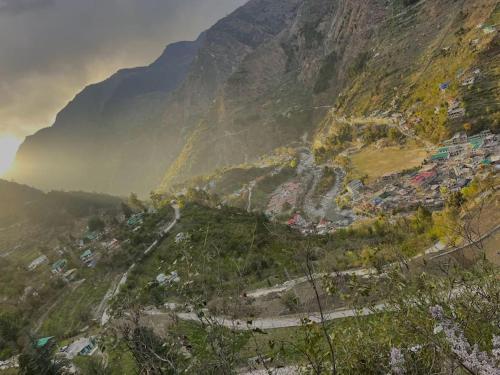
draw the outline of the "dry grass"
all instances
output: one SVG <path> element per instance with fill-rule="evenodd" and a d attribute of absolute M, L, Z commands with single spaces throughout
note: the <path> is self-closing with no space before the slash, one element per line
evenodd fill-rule
<path fill-rule="evenodd" d="M 352 161 L 355 171 L 361 175 L 367 175 L 371 179 L 377 178 L 389 173 L 397 172 L 419 166 L 423 161 L 427 155 L 426 151 L 416 145 L 413 145 L 401 147 L 395 146 L 378 149 L 372 145 L 364 149 L 358 153 L 352 156 Z"/>

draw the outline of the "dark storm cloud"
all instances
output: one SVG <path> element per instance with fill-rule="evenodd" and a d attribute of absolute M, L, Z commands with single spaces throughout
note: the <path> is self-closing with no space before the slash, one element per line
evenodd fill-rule
<path fill-rule="evenodd" d="M 50 125 L 57 111 L 81 89 L 87 84 L 101 80 L 120 68 L 147 64 L 159 56 L 166 44 L 176 41 L 196 38 L 199 33 L 242 4 L 246 0 L 0 0 L 0 134 L 8 132 L 23 136 L 41 127 Z"/>

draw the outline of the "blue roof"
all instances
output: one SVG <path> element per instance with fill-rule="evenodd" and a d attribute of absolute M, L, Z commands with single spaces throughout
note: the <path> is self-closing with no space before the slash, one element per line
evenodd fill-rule
<path fill-rule="evenodd" d="M 444 90 L 448 88 L 450 84 L 449 80 L 448 82 L 443 83 L 442 82 L 439 86 L 441 90 Z"/>

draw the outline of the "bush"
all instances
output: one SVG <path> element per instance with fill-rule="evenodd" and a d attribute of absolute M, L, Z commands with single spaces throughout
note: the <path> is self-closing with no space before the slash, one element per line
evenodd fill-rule
<path fill-rule="evenodd" d="M 97 231 L 99 232 L 103 231 L 105 227 L 105 223 L 98 217 L 91 217 L 88 221 L 88 230 L 91 232 Z"/>
<path fill-rule="evenodd" d="M 335 52 L 331 52 L 325 59 L 321 68 L 313 90 L 315 94 L 321 93 L 327 90 L 329 87 L 330 80 L 332 79 L 336 71 L 337 61 L 337 56 Z"/>

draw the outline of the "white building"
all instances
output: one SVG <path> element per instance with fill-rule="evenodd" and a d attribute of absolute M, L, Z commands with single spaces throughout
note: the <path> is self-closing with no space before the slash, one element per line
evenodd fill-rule
<path fill-rule="evenodd" d="M 475 82 L 475 78 L 474 76 L 466 78 L 462 82 L 462 86 L 470 86 L 474 84 Z"/>
<path fill-rule="evenodd" d="M 159 274 L 156 278 L 156 282 L 157 281 L 159 285 L 163 285 L 180 282 L 180 277 L 179 277 L 177 272 L 176 271 L 172 271 L 169 275 L 165 275 L 164 273 Z"/>
<path fill-rule="evenodd" d="M 451 119 L 457 119 L 465 116 L 465 109 L 463 108 L 455 108 L 457 109 L 452 109 L 448 110 L 448 117 Z"/>
<path fill-rule="evenodd" d="M 29 264 L 28 269 L 31 271 L 35 270 L 37 267 L 44 263 L 48 262 L 48 260 L 47 256 L 43 255 L 34 260 Z"/>
<path fill-rule="evenodd" d="M 81 338 L 61 350 L 61 353 L 67 357 L 68 359 L 72 359 L 77 356 L 91 356 L 97 351 L 98 347 L 97 342 L 96 344 L 95 338 L 92 337 L 88 338 Z"/>

